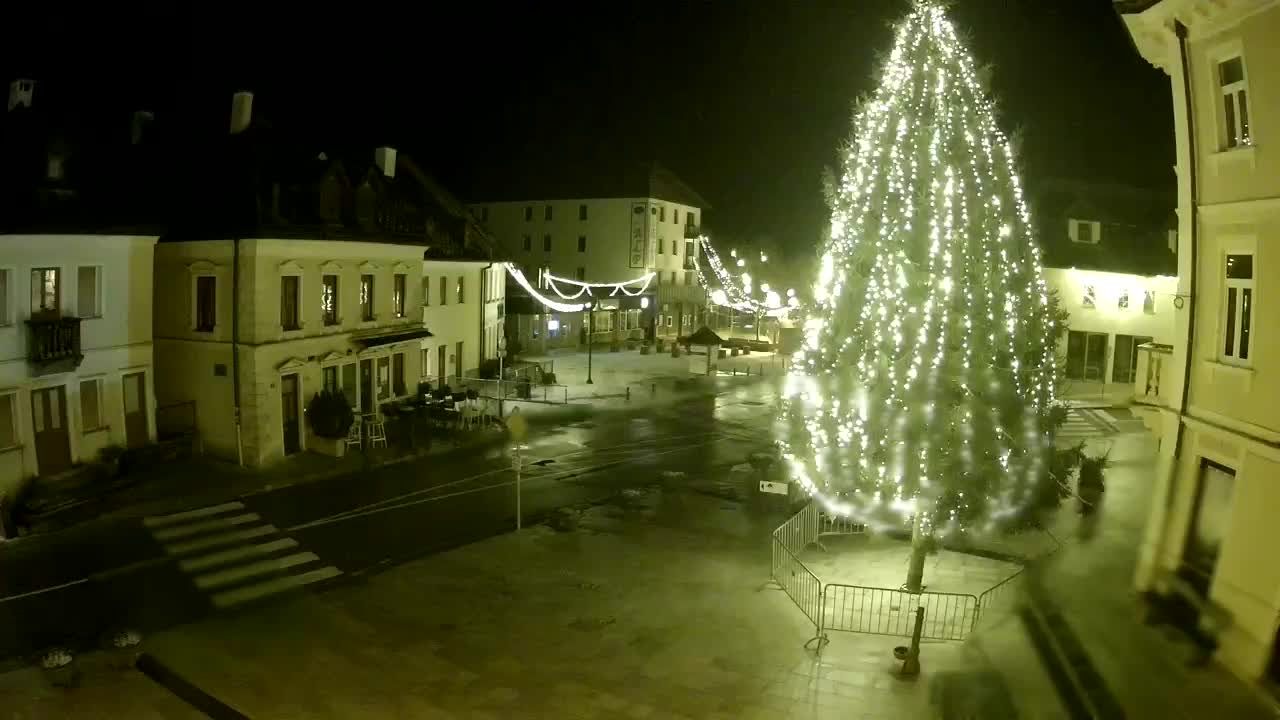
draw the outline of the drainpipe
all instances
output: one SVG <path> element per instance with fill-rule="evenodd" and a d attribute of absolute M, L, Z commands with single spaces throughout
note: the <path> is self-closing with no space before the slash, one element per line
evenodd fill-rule
<path fill-rule="evenodd" d="M 241 408 L 241 389 L 238 352 L 240 257 L 240 237 L 238 231 L 233 237 L 232 315 L 232 343 L 233 411 L 236 439 L 238 463 L 242 468 L 244 464 L 242 437 Z"/>
<path fill-rule="evenodd" d="M 1178 424 L 1175 434 L 1171 463 L 1166 484 L 1168 489 L 1165 500 L 1166 519 L 1172 510 L 1176 495 L 1174 491 L 1176 485 L 1179 462 L 1184 443 L 1185 427 L 1183 420 L 1188 410 L 1192 360 L 1195 334 L 1198 261 L 1198 168 L 1189 60 L 1187 44 L 1187 27 L 1180 21 L 1175 21 L 1174 31 L 1178 40 L 1183 83 L 1183 97 L 1186 116 L 1188 145 L 1188 174 L 1190 206 L 1189 231 L 1189 242 L 1190 256 L 1188 282 L 1190 305 L 1185 344 L 1186 352 L 1183 370 L 1183 380 L 1178 409 Z M 1163 531 L 1157 536 L 1153 560 L 1158 568 L 1166 544 L 1165 540 L 1167 533 Z"/>

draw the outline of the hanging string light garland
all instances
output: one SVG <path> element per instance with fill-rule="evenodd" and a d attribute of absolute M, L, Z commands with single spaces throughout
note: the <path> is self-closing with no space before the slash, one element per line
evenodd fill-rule
<path fill-rule="evenodd" d="M 538 300 L 545 306 L 556 311 L 569 313 L 582 311 L 588 307 L 586 303 L 562 303 L 542 295 L 526 278 L 522 270 L 512 263 L 505 263 L 504 266 L 513 279 L 532 297 Z"/>
<path fill-rule="evenodd" d="M 713 287 L 718 284 L 719 288 L 711 292 L 710 299 L 716 305 L 754 314 L 776 317 L 781 317 L 800 306 L 793 289 L 788 290 L 788 298 L 785 302 L 779 294 L 771 289 L 768 283 L 760 285 L 759 289 L 765 296 L 763 301 L 753 298 L 753 280 L 744 258 L 738 257 L 736 250 L 730 250 L 731 257 L 736 260 L 736 266 L 744 270 L 736 278 L 729 273 L 708 238 L 703 236 L 698 239 L 702 252 L 694 256 L 694 267 L 700 284 L 704 287 Z M 705 258 L 717 282 L 711 283 L 702 269 L 700 258 Z M 761 263 L 768 263 L 767 254 L 760 253 Z"/>
<path fill-rule="evenodd" d="M 640 277 L 625 281 L 610 283 L 592 283 L 564 278 L 544 272 L 542 276 L 549 288 L 563 300 L 575 300 L 581 297 L 595 298 L 597 290 L 609 289 L 607 297 L 613 297 L 619 294 L 629 297 L 639 296 L 647 290 L 656 273 L 650 272 Z M 577 312 L 587 309 L 591 302 L 570 303 L 560 302 L 545 295 L 532 285 L 519 267 L 512 263 L 505 263 L 504 266 L 508 272 L 524 290 L 547 307 L 560 312 Z M 577 291 L 571 295 L 558 288 L 557 282 L 577 286 Z"/>

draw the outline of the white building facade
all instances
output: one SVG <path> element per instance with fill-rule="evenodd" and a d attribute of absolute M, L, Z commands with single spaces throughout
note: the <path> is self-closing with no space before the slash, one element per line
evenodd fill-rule
<path fill-rule="evenodd" d="M 694 263 L 706 203 L 663 168 L 653 166 L 634 185 L 645 192 L 630 195 L 602 196 L 584 192 L 580 197 L 539 198 L 532 192 L 525 199 L 470 203 L 469 210 L 495 236 L 510 260 L 522 268 L 531 282 L 537 282 L 543 272 L 570 279 L 596 283 L 616 283 L 654 273 L 644 301 L 605 303 L 607 310 L 594 313 L 595 342 L 632 338 L 686 335 L 695 330 L 705 308 L 705 295 L 697 280 Z M 526 349 L 543 350 L 549 347 L 578 346 L 587 340 L 587 313 L 560 313 L 536 306 L 514 309 L 508 330 Z M 549 288 L 545 288 L 549 298 L 562 299 Z M 590 185 L 590 180 L 582 179 L 575 186 Z"/>
<path fill-rule="evenodd" d="M 1161 439 L 1161 455 L 1151 512 L 1135 581 L 1139 589 L 1193 594 L 1226 617 L 1215 658 L 1247 681 L 1280 681 L 1280 564 L 1272 549 L 1280 545 L 1280 482 L 1280 335 L 1268 320 L 1272 306 L 1280 310 L 1280 294 L 1271 293 L 1268 278 L 1280 278 L 1275 238 L 1280 235 L 1280 143 L 1280 80 L 1280 4 L 1274 0 L 1150 0 L 1118 6 L 1141 54 L 1171 77 L 1177 150 L 1179 237 L 1179 274 L 1173 346 L 1149 411 Z"/>
<path fill-rule="evenodd" d="M 421 370 L 423 248 L 419 245 L 370 242 L 285 239 L 246 239 L 239 241 L 238 279 L 235 243 L 231 239 L 159 243 L 155 253 L 156 392 L 162 403 L 194 402 L 199 431 L 206 452 L 251 466 L 263 465 L 320 444 L 304 420 L 306 404 L 321 389 L 339 389 L 359 412 L 374 412 L 382 403 L 415 395 Z M 236 419 L 236 397 L 240 406 L 239 424 Z"/>
<path fill-rule="evenodd" d="M 152 328 L 152 259 L 156 236 L 70 235 L 0 235 L 0 399 L 0 502 L 11 501 L 26 477 L 57 475 L 75 463 L 92 461 L 105 446 L 137 447 L 156 439 Z"/>
<path fill-rule="evenodd" d="M 420 340 L 420 362 L 421 380 L 437 388 L 447 385 L 456 388 L 464 384 L 464 380 L 488 374 L 485 363 L 496 364 L 504 317 L 505 271 L 501 264 L 476 260 L 427 260 L 422 262 L 421 296 L 423 324 L 432 335 Z"/>

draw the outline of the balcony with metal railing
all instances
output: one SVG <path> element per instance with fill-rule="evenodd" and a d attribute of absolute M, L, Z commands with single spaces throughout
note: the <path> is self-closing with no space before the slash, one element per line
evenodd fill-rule
<path fill-rule="evenodd" d="M 1158 343 L 1145 343 L 1137 347 L 1137 362 L 1134 380 L 1134 399 L 1136 403 L 1166 407 L 1171 407 L 1171 379 L 1166 377 L 1172 366 L 1172 346 Z"/>
<path fill-rule="evenodd" d="M 25 321 L 29 329 L 27 351 L 27 360 L 37 375 L 71 371 L 78 367 L 83 359 L 81 347 L 81 320 L 77 317 L 70 317 L 53 314 L 38 314 Z"/>
<path fill-rule="evenodd" d="M 685 239 L 696 239 L 701 236 L 701 227 L 697 225 L 685 225 L 684 230 L 684 235 Z"/>

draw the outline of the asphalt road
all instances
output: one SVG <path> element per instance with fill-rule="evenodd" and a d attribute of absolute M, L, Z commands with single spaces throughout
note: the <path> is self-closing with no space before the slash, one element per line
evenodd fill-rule
<path fill-rule="evenodd" d="M 438 456 L 242 497 L 243 506 L 297 541 L 301 548 L 342 571 L 339 581 L 416 557 L 514 529 L 516 497 L 512 460 L 503 448 L 468 455 Z M 53 644 L 86 644 L 111 627 L 129 626 L 150 632 L 211 613 L 209 598 L 198 590 L 137 519 L 90 524 L 10 548 L 0 557 L 0 657 L 22 657 Z M 680 471 L 688 481 L 710 482 L 751 453 L 768 445 L 774 390 L 765 384 L 730 388 L 715 397 L 686 398 L 666 407 L 602 412 L 558 427 L 534 427 L 522 452 L 521 511 L 527 525 L 561 507 L 604 500 L 626 488 L 659 483 L 665 471 Z"/>

